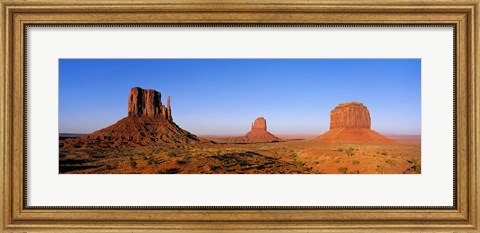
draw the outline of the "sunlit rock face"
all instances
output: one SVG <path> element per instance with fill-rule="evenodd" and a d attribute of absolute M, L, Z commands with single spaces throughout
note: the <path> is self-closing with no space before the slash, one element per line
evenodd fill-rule
<path fill-rule="evenodd" d="M 371 125 L 370 113 L 366 106 L 359 102 L 346 102 L 348 103 L 343 103 L 339 105 L 331 111 L 330 116 L 330 129 L 343 128 L 363 128 L 370 129 Z"/>
<path fill-rule="evenodd" d="M 171 121 L 172 120 L 170 104 L 170 96 L 167 101 L 168 102 L 167 107 L 163 106 L 161 100 L 161 93 L 157 91 L 148 89 L 143 89 L 139 87 L 135 87 L 130 90 L 128 101 L 128 116 L 137 117 L 148 117 L 155 118 L 159 117 L 167 119 Z"/>

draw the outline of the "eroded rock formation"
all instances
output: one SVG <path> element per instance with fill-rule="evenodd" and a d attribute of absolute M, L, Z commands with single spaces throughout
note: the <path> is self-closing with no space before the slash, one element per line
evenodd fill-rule
<path fill-rule="evenodd" d="M 339 105 L 333 110 L 330 113 L 330 129 L 341 128 L 363 128 L 370 129 L 371 123 L 370 115 L 368 109 L 362 103 L 356 102 L 346 102 L 348 103 L 343 103 Z"/>
<path fill-rule="evenodd" d="M 161 117 L 167 119 L 171 121 L 172 119 L 170 105 L 170 96 L 168 96 L 167 107 L 164 106 L 161 101 L 161 93 L 154 90 L 148 89 L 143 89 L 139 87 L 135 87 L 130 90 L 128 101 L 128 116 L 135 117 Z"/>
<path fill-rule="evenodd" d="M 173 120 L 172 118 L 171 111 L 170 100 L 171 102 L 170 96 L 168 96 L 167 101 L 167 112 L 166 116 L 168 120 L 172 121 Z"/>
<path fill-rule="evenodd" d="M 277 142 L 282 140 L 279 138 L 267 131 L 267 126 L 266 119 L 263 117 L 259 117 L 252 123 L 252 127 L 251 129 L 244 137 L 238 138 L 234 141 L 249 142 Z"/>
<path fill-rule="evenodd" d="M 366 106 L 359 102 L 347 102 L 339 105 L 330 112 L 330 130 L 315 139 L 325 144 L 359 143 L 364 144 L 384 144 L 394 141 L 385 137 L 373 130 L 371 130 L 371 120 L 369 111 Z"/>
<path fill-rule="evenodd" d="M 265 118 L 264 117 L 261 117 L 257 118 L 252 124 L 252 128 L 250 129 L 255 130 L 260 130 L 267 131 L 267 127 Z"/>
<path fill-rule="evenodd" d="M 144 89 L 137 87 L 131 89 L 128 100 L 128 116 L 120 120 L 116 123 L 87 135 L 76 138 L 71 138 L 60 140 L 60 148 L 95 148 L 99 147 L 103 148 L 114 147 L 132 147 L 158 145 L 180 145 L 184 146 L 193 145 L 197 146 L 213 143 L 197 136 L 181 128 L 173 122 L 171 113 L 170 102 L 170 97 L 167 98 L 167 107 L 162 105 L 160 92 L 153 90 Z"/>

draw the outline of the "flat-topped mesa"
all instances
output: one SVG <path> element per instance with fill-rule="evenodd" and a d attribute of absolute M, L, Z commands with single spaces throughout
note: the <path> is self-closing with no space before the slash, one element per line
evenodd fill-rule
<path fill-rule="evenodd" d="M 256 119 L 252 124 L 252 130 L 260 130 L 267 131 L 266 119 L 264 117 L 260 117 Z"/>
<path fill-rule="evenodd" d="M 387 144 L 394 141 L 388 138 L 371 129 L 371 121 L 369 111 L 366 106 L 359 102 L 347 102 L 338 105 L 337 107 L 330 112 L 330 130 L 316 138 L 315 140 L 319 141 L 322 145 L 327 144 L 347 144 L 351 143 L 356 144 Z"/>
<path fill-rule="evenodd" d="M 330 129 L 343 128 L 363 128 L 370 129 L 371 125 L 371 120 L 370 116 L 369 111 L 366 106 L 359 102 L 347 102 L 339 105 L 334 109 L 330 113 Z"/>
<path fill-rule="evenodd" d="M 171 110 L 169 105 L 170 101 L 170 97 L 168 97 L 168 108 L 162 105 L 161 98 L 161 93 L 157 91 L 149 89 L 143 89 L 139 87 L 135 87 L 130 90 L 128 101 L 128 116 L 135 117 L 166 118 L 164 119 L 172 120 L 171 114 Z"/>

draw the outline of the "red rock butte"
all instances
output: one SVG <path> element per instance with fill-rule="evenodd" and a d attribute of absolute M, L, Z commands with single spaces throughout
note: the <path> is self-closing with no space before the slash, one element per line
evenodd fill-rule
<path fill-rule="evenodd" d="M 358 102 L 346 102 L 348 103 L 343 103 L 339 105 L 333 110 L 330 113 L 330 129 L 341 128 L 363 128 L 370 129 L 371 123 L 370 115 L 368 109 L 362 103 Z"/>
<path fill-rule="evenodd" d="M 161 97 L 161 93 L 154 90 L 144 89 L 137 87 L 133 87 L 130 91 L 128 99 L 128 116 L 120 120 L 116 123 L 87 135 L 76 138 L 65 139 L 60 141 L 60 148 L 100 147 L 104 148 L 113 147 L 130 147 L 173 144 L 176 145 L 197 145 L 210 144 L 211 141 L 201 138 L 181 128 L 173 122 L 170 104 L 170 96 L 167 100 L 167 106 L 162 105 Z"/>
<path fill-rule="evenodd" d="M 266 119 L 263 117 L 258 117 L 252 124 L 251 130 L 243 137 L 237 139 L 236 141 L 247 142 L 277 142 L 282 140 L 279 138 L 267 131 L 267 126 Z"/>
<path fill-rule="evenodd" d="M 167 107 L 163 106 L 161 100 L 161 93 L 154 90 L 148 89 L 144 89 L 137 87 L 135 87 L 130 90 L 128 101 L 128 116 L 135 117 L 151 117 L 155 118 L 161 117 L 166 119 L 172 121 L 170 102 L 170 96 L 168 96 L 167 103 Z"/>
<path fill-rule="evenodd" d="M 359 102 L 347 102 L 339 105 L 330 112 L 330 130 L 315 139 L 326 144 L 344 144 L 348 143 L 371 144 L 382 144 L 391 143 L 393 140 L 387 138 L 378 133 L 370 128 L 371 126 L 371 120 L 369 111 L 366 106 Z"/>

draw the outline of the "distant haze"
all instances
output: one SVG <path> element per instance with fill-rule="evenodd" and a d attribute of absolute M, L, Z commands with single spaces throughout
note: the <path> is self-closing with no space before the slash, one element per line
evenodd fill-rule
<path fill-rule="evenodd" d="M 162 102 L 166 103 L 167 96 L 171 96 L 172 114 L 174 122 L 184 129 L 198 135 L 242 135 L 249 131 L 252 123 L 256 118 L 262 116 L 266 118 L 268 130 L 275 134 L 321 134 L 329 129 L 330 111 L 343 102 L 356 101 L 361 102 L 369 109 L 371 117 L 371 128 L 381 133 L 418 135 L 421 131 L 421 59 L 416 59 L 59 59 L 59 125 L 61 133 L 90 133 L 110 125 L 127 116 L 128 95 L 131 88 L 136 86 L 161 92 Z"/>

